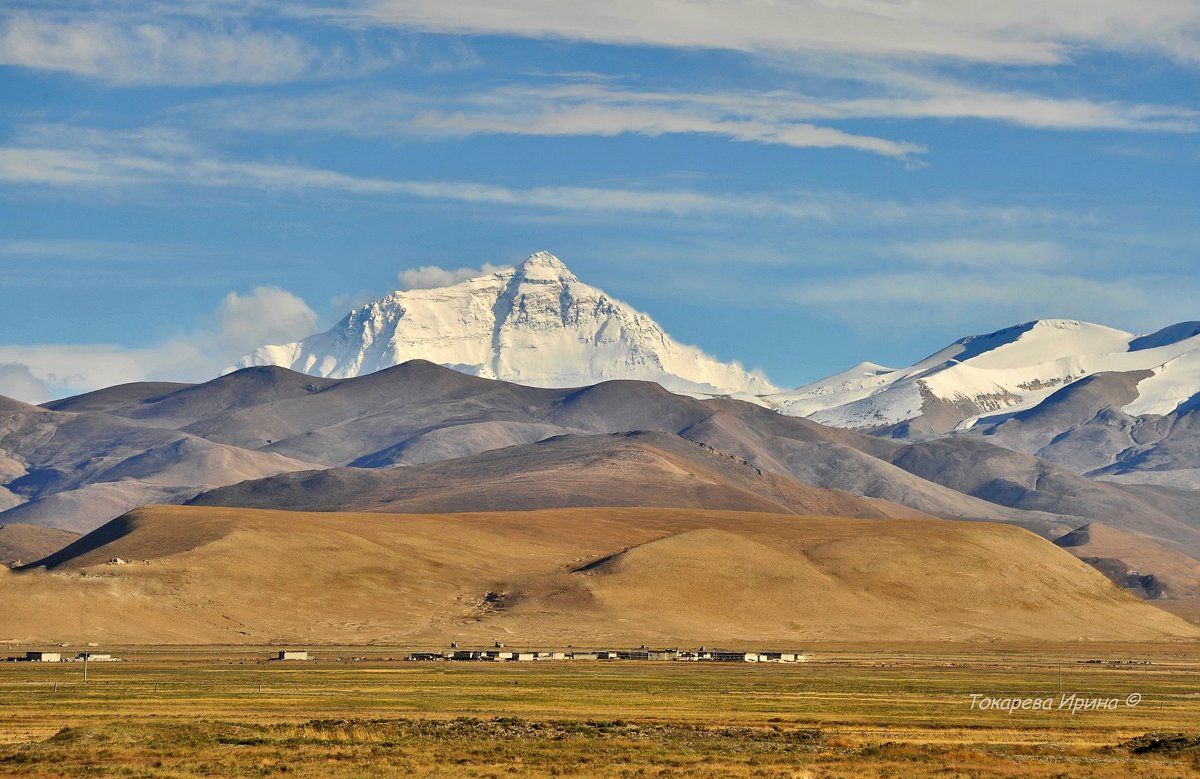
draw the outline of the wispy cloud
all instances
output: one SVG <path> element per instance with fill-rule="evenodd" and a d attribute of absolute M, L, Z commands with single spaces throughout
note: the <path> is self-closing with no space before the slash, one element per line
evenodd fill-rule
<path fill-rule="evenodd" d="M 0 147 L 0 181 L 77 190 L 84 188 L 120 190 L 159 184 L 214 188 L 248 188 L 282 193 L 324 191 L 371 197 L 401 197 L 563 212 L 588 212 L 600 214 L 663 214 L 675 216 L 727 216 L 762 219 L 811 220 L 860 224 L 990 223 L 1004 225 L 1087 224 L 1097 220 L 1092 214 L 1036 206 L 979 204 L 955 200 L 921 201 L 875 200 L 861 196 L 834 192 L 717 193 L 692 189 L 665 189 L 653 187 L 547 186 L 515 187 L 483 182 L 393 179 L 362 177 L 299 164 L 239 160 L 218 156 L 196 145 L 178 132 L 154 129 L 109 132 L 58 126 L 36 128 L 18 136 L 19 145 Z"/>
<path fill-rule="evenodd" d="M 788 99 L 783 95 L 715 95 L 640 92 L 584 85 L 551 88 L 515 85 L 482 92 L 424 94 L 412 92 L 351 89 L 321 92 L 298 97 L 255 97 L 212 101 L 183 109 L 189 119 L 247 132 L 326 132 L 358 137 L 459 138 L 477 135 L 586 136 L 701 134 L 742 142 L 803 148 L 847 148 L 901 159 L 927 150 L 920 144 L 849 132 L 803 120 L 815 117 L 817 110 L 789 114 L 773 104 Z"/>
<path fill-rule="evenodd" d="M 376 139 L 461 138 L 477 135 L 582 136 L 697 134 L 720 137 L 739 142 L 806 148 L 847 148 L 915 162 L 928 150 L 923 144 L 840 130 L 828 123 L 867 119 L 970 119 L 1008 123 L 1049 130 L 1105 130 L 1190 133 L 1200 131 L 1200 111 L 1180 107 L 1050 98 L 970 88 L 957 83 L 922 77 L 896 78 L 893 73 L 886 82 L 862 85 L 881 96 L 849 100 L 825 98 L 789 91 L 688 92 L 629 89 L 615 83 L 514 84 L 482 91 L 424 93 L 389 90 L 344 89 L 320 91 L 298 96 L 253 96 L 208 101 L 181 108 L 176 114 L 197 123 L 252 133 L 323 133 Z"/>
<path fill-rule="evenodd" d="M 1049 64 L 1063 62 L 1081 48 L 1155 53 L 1193 64 L 1200 63 L 1200 7 L 1190 0 L 1160 0 L 1151 4 L 1132 0 L 1097 0 L 1083 4 L 1069 0 L 1016 0 L 985 5 L 949 0 L 908 3 L 869 0 L 841 3 L 783 3 L 765 0 L 730 3 L 717 0 L 628 0 L 586 5 L 548 0 L 515 0 L 501 4 L 478 0 L 357 0 L 339 6 L 328 13 L 359 23 L 394 25 L 443 33 L 496 34 L 689 48 L 717 48 L 756 52 L 792 52 L 821 51 L 908 58 L 941 58 L 988 63 Z"/>
<path fill-rule="evenodd" d="M 106 262 L 143 261 L 160 257 L 166 254 L 175 254 L 180 251 L 178 247 L 120 241 L 72 239 L 18 238 L 0 239 L 0 256 L 17 260 L 24 259 L 35 262 L 48 258 L 80 262 L 102 261 Z"/>
<path fill-rule="evenodd" d="M 161 182 L 210 187 L 243 187 L 272 190 L 327 190 L 364 195 L 392 196 L 574 211 L 688 214 L 736 213 L 807 219 L 828 218 L 827 209 L 811 197 L 786 199 L 764 195 L 717 195 L 694 191 L 560 186 L 517 188 L 477 182 L 420 181 L 361 177 L 297 164 L 232 160 L 210 156 L 175 133 L 150 130 L 111 132 L 52 127 L 25 134 L 24 145 L 0 147 L 0 181 L 62 187 L 126 188 Z"/>
<path fill-rule="evenodd" d="M 92 9 L 73 12 L 14 12 L 0 19 L 0 64 L 73 74 L 118 85 L 161 85 L 193 86 L 219 84 L 271 84 L 311 77 L 358 73 L 393 63 L 401 56 L 394 48 L 386 51 L 355 51 L 340 47 L 319 47 L 293 34 L 271 29 L 256 29 L 249 21 L 227 11 L 217 14 L 204 4 L 190 13 L 178 13 L 181 9 L 114 5 L 106 10 Z"/>

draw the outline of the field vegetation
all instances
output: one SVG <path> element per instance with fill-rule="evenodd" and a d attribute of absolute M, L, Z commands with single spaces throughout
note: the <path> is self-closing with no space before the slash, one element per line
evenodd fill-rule
<path fill-rule="evenodd" d="M 125 662 L 90 665 L 85 683 L 82 663 L 0 663 L 0 776 L 543 776 L 1032 777 L 1117 776 L 1200 777 L 1200 648 L 1186 644 L 987 648 L 913 647 L 905 651 L 830 647 L 814 650 L 812 662 L 793 665 L 569 661 L 525 664 L 403 662 L 403 649 L 327 648 L 309 662 L 268 662 L 268 649 L 116 650 Z M 972 694 L 1001 699 L 1033 697 L 1057 700 L 1068 694 L 1120 701 L 1114 709 L 1005 711 L 972 707 Z"/>

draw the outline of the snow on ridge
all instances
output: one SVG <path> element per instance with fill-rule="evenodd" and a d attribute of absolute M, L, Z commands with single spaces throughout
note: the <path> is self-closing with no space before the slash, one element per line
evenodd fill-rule
<path fill-rule="evenodd" d="M 998 413 L 1011 413 L 1034 407 L 1062 387 L 1098 372 L 1122 372 L 1155 369 L 1155 376 L 1139 383 L 1140 398 L 1125 409 L 1129 413 L 1168 413 L 1200 391 L 1200 331 L 1188 335 L 1191 322 L 1169 327 L 1152 336 L 1139 336 L 1102 325 L 1066 319 L 1042 319 L 981 335 L 965 337 L 906 369 L 873 371 L 868 362 L 806 386 L 767 397 L 763 400 L 782 413 L 808 417 L 823 424 L 864 429 L 889 426 L 915 419 L 929 410 L 928 402 L 944 401 L 956 405 L 966 417 L 957 427 L 969 427 L 978 419 Z"/>
<path fill-rule="evenodd" d="M 1133 416 L 1152 414 L 1163 415 L 1171 413 L 1200 393 L 1200 348 L 1175 357 L 1153 369 L 1153 375 L 1139 382 L 1137 386 L 1139 397 L 1121 410 Z"/>

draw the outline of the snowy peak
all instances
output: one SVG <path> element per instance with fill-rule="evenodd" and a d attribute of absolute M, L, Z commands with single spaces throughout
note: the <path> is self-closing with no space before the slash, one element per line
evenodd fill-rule
<path fill-rule="evenodd" d="M 1140 397 L 1125 409 L 1130 413 L 1169 413 L 1200 390 L 1200 380 L 1193 366 L 1200 362 L 1200 324 L 1182 323 L 1142 337 L 1109 327 L 1074 320 L 1043 319 L 959 340 L 909 368 L 875 373 L 861 365 L 812 384 L 765 399 L 782 413 L 806 416 L 825 424 L 863 429 L 896 428 L 904 436 L 936 435 L 971 425 L 985 416 L 1013 413 L 1032 408 L 1062 387 L 1099 372 L 1153 371 L 1153 377 L 1139 384 Z"/>
<path fill-rule="evenodd" d="M 691 346 L 679 344 L 646 315 L 579 280 L 558 257 L 538 251 L 515 268 L 434 289 L 397 291 L 350 314 L 330 330 L 290 344 L 262 346 L 236 366 L 279 365 L 314 375 L 343 378 L 369 373 L 414 359 L 424 359 L 468 374 L 542 387 L 584 386 L 611 379 L 633 379 L 657 382 L 674 391 L 749 397 L 777 391 L 764 376 L 749 372 L 736 363 L 723 363 Z"/>
<path fill-rule="evenodd" d="M 516 268 L 515 277 L 534 282 L 556 281 L 563 282 L 578 282 L 579 280 L 558 257 L 546 251 L 541 251 L 531 255 Z"/>
<path fill-rule="evenodd" d="M 952 361 L 961 363 L 972 362 L 978 367 L 1016 367 L 1066 358 L 1085 352 L 1122 350 L 1133 336 L 1126 332 L 1103 326 L 1074 320 L 1054 319 L 1043 319 L 1031 321 L 990 333 L 965 337 L 918 363 L 915 367 L 928 368 Z"/>

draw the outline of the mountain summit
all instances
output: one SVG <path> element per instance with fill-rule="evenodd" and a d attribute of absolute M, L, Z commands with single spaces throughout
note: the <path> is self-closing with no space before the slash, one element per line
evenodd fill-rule
<path fill-rule="evenodd" d="M 366 374 L 419 357 L 471 375 L 543 387 L 583 386 L 617 378 L 654 381 L 671 390 L 707 394 L 756 395 L 778 391 L 763 376 L 714 358 L 693 347 L 677 343 L 650 317 L 580 281 L 559 258 L 547 252 L 534 253 L 516 268 L 474 278 L 448 287 L 397 291 L 352 312 L 330 330 L 290 344 L 262 346 L 238 362 L 237 368 L 274 364 L 321 377 L 345 378 Z"/>

